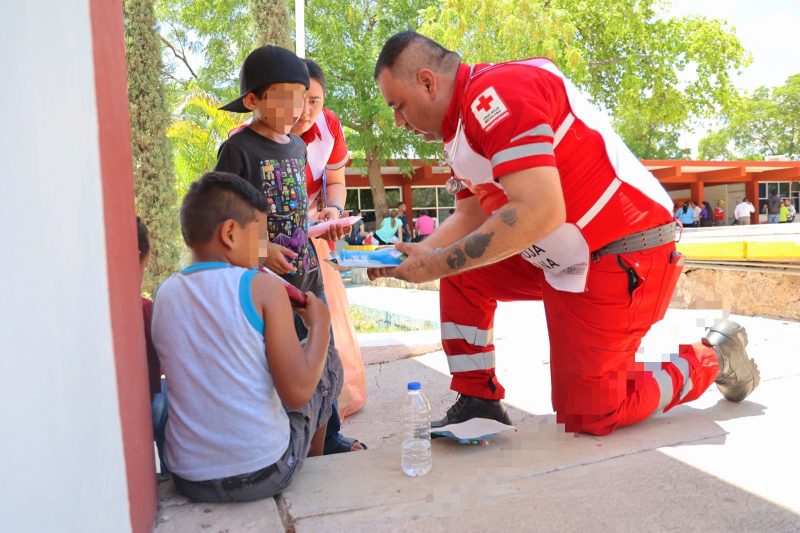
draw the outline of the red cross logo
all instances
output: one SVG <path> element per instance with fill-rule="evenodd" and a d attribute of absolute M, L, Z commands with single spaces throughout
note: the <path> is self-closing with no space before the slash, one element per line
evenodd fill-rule
<path fill-rule="evenodd" d="M 479 103 L 476 107 L 477 110 L 487 112 L 491 109 L 490 102 L 494 99 L 493 96 L 479 96 Z"/>

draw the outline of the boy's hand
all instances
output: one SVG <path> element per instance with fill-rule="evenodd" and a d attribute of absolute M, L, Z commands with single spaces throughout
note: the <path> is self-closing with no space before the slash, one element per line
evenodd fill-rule
<path fill-rule="evenodd" d="M 310 331 L 314 327 L 327 331 L 330 327 L 330 315 L 327 307 L 323 301 L 311 292 L 306 293 L 307 300 L 304 308 L 294 308 L 295 311 L 301 318 L 306 327 Z"/>
<path fill-rule="evenodd" d="M 263 265 L 265 266 L 274 272 L 282 275 L 297 271 L 295 267 L 287 260 L 287 257 L 291 259 L 297 258 L 297 253 L 283 246 L 273 243 L 268 243 L 267 246 L 268 253 Z"/>

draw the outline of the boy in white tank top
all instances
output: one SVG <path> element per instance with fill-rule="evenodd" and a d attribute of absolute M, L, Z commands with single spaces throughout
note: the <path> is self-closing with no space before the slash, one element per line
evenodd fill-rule
<path fill-rule="evenodd" d="M 156 292 L 152 328 L 153 341 L 170 384 L 169 416 L 166 431 L 166 459 L 179 493 L 206 502 L 250 501 L 268 497 L 283 491 L 308 455 L 320 455 L 332 404 L 340 392 L 342 369 L 336 350 L 329 350 L 330 317 L 324 303 L 309 291 L 305 308 L 294 308 L 309 330 L 302 346 L 296 335 L 291 304 L 280 280 L 249 268 L 249 251 L 257 238 L 259 215 L 267 212 L 266 197 L 243 178 L 228 173 L 210 172 L 192 184 L 182 204 L 180 215 L 183 238 L 192 251 L 193 264 L 165 281 Z"/>

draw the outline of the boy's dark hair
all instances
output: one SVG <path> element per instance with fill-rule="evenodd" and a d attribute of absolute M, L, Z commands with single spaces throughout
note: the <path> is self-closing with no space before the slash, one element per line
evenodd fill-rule
<path fill-rule="evenodd" d="M 321 85 L 323 90 L 323 95 L 326 91 L 326 80 L 325 75 L 323 71 L 319 65 L 314 61 L 308 58 L 304 59 L 310 78 L 315 80 Z"/>
<path fill-rule="evenodd" d="M 243 227 L 253 219 L 254 211 L 267 212 L 267 202 L 263 194 L 247 181 L 239 176 L 231 173 L 213 171 L 206 174 L 191 184 L 181 206 L 180 213 L 181 230 L 185 243 L 189 246 L 210 241 L 215 230 L 225 221 L 231 219 Z"/>
<path fill-rule="evenodd" d="M 140 262 L 150 251 L 149 231 L 147 227 L 138 215 L 136 218 L 137 231 L 138 247 L 139 256 Z"/>
<path fill-rule="evenodd" d="M 384 69 L 392 69 L 402 54 L 412 43 L 420 46 L 427 62 L 431 68 L 441 68 L 450 63 L 460 63 L 460 56 L 456 53 L 447 49 L 432 39 L 413 31 L 407 30 L 394 35 L 386 41 L 377 59 L 373 75 L 375 81 Z"/>

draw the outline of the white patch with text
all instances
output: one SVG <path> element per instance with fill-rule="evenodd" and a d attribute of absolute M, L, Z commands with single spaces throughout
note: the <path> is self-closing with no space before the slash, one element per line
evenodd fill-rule
<path fill-rule="evenodd" d="M 489 87 L 480 94 L 471 104 L 471 109 L 482 128 L 487 132 L 503 119 L 509 115 L 508 109 L 498 95 L 494 87 Z"/>

